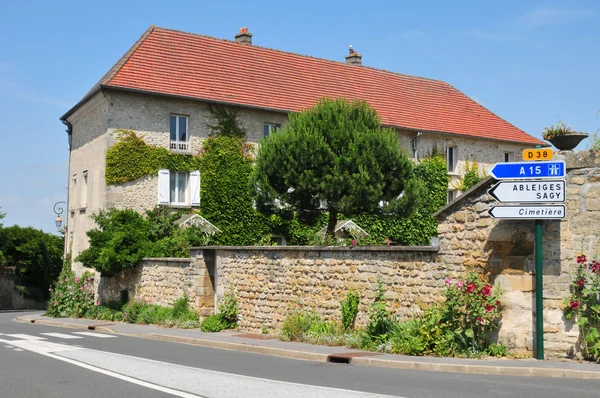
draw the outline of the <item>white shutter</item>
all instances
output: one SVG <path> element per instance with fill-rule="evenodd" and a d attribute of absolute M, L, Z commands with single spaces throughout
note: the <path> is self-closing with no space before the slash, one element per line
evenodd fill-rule
<path fill-rule="evenodd" d="M 170 204 L 170 171 L 166 169 L 160 169 L 158 173 L 158 204 L 166 205 Z"/>
<path fill-rule="evenodd" d="M 197 169 L 196 171 L 192 171 L 189 175 L 189 186 L 190 198 L 191 206 L 200 206 L 200 173 Z"/>

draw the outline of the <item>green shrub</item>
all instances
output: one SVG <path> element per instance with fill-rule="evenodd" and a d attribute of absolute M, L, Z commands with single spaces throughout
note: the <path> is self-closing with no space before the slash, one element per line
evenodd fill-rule
<path fill-rule="evenodd" d="M 86 272 L 80 277 L 76 277 L 71 268 L 71 263 L 67 260 L 65 262 L 54 289 L 50 289 L 51 294 L 46 315 L 54 317 L 84 317 L 87 311 L 94 307 L 93 279 L 91 274 Z"/>
<path fill-rule="evenodd" d="M 370 304 L 368 314 L 369 320 L 365 330 L 366 334 L 370 340 L 384 340 L 392 325 L 392 321 L 389 313 L 386 308 L 385 295 L 385 290 L 382 280 L 378 280 L 374 298 L 372 303 Z"/>
<path fill-rule="evenodd" d="M 238 314 L 237 305 L 237 299 L 233 290 L 233 289 L 225 294 L 218 306 L 218 311 L 222 319 L 222 322 L 225 329 L 232 329 L 237 327 Z"/>
<path fill-rule="evenodd" d="M 508 352 L 508 351 L 507 347 L 502 344 L 498 344 L 494 343 L 489 345 L 487 349 L 487 353 L 492 356 L 501 357 L 507 356 Z"/>
<path fill-rule="evenodd" d="M 218 314 L 214 314 L 204 319 L 200 326 L 201 331 L 206 332 L 219 332 L 225 329 L 223 324 L 221 316 Z"/>
<path fill-rule="evenodd" d="M 353 329 L 358 312 L 359 300 L 359 293 L 353 290 L 347 291 L 346 297 L 341 303 L 342 322 L 345 332 Z"/>
<path fill-rule="evenodd" d="M 144 308 L 148 306 L 144 301 L 130 301 L 123 311 L 123 321 L 130 323 L 137 323 L 139 314 L 144 310 Z"/>
<path fill-rule="evenodd" d="M 320 323 L 320 318 L 317 313 L 298 308 L 285 317 L 282 323 L 280 334 L 283 339 L 287 341 L 302 341 L 306 333 L 308 333 L 313 325 Z"/>
<path fill-rule="evenodd" d="M 186 293 L 184 296 L 179 299 L 174 303 L 172 311 L 172 317 L 174 318 L 178 318 L 181 316 L 183 316 L 189 312 L 189 299 Z"/>
<path fill-rule="evenodd" d="M 142 307 L 136 317 L 135 323 L 142 324 L 152 324 L 161 325 L 165 324 L 168 319 L 172 318 L 172 308 L 155 305 L 147 305 Z"/>

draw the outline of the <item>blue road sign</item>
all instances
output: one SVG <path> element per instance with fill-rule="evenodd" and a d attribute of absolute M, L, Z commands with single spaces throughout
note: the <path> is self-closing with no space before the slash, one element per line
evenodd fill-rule
<path fill-rule="evenodd" d="M 521 162 L 499 163 L 495 164 L 489 171 L 489 174 L 497 180 L 513 179 L 533 179 L 556 178 L 562 178 L 566 176 L 566 169 L 564 161 L 540 161 L 536 162 Z"/>

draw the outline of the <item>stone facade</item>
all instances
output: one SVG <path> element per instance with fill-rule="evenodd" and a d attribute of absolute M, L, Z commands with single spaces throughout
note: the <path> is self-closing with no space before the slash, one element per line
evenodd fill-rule
<path fill-rule="evenodd" d="M 208 315 L 214 311 L 214 292 L 212 288 L 212 277 L 205 263 L 202 251 L 198 252 L 191 258 L 178 259 L 174 258 L 159 258 L 145 259 L 134 270 L 124 271 L 119 274 L 109 278 L 101 278 L 98 289 L 104 301 L 119 300 L 121 290 L 127 290 L 130 300 L 141 300 L 155 305 L 170 306 L 177 300 L 185 295 L 189 298 L 190 306 L 203 315 Z"/>
<path fill-rule="evenodd" d="M 90 216 L 99 210 L 110 208 L 131 208 L 141 211 L 154 208 L 157 204 L 158 176 L 153 174 L 118 186 L 107 186 L 105 182 L 105 158 L 107 149 L 117 141 L 117 129 L 132 129 L 148 143 L 155 146 L 168 147 L 170 138 L 169 129 L 169 118 L 172 114 L 188 116 L 191 154 L 199 153 L 203 141 L 211 134 L 208 125 L 213 123 L 206 103 L 202 101 L 108 89 L 104 89 L 78 108 L 76 112 L 67 118 L 72 127 L 70 163 L 68 231 L 67 250 L 71 251 L 74 258 L 88 246 L 86 232 L 95 226 Z M 447 146 L 456 147 L 457 166 L 450 184 L 450 188 L 458 182 L 460 175 L 464 174 L 466 161 L 478 160 L 484 170 L 493 163 L 503 161 L 505 152 L 514 153 L 514 160 L 519 160 L 521 151 L 526 145 L 501 141 L 457 136 L 452 134 L 424 133 L 417 138 L 418 132 L 398 129 L 401 147 L 406 150 L 410 157 L 417 160 L 437 149 L 441 153 L 445 153 Z M 287 113 L 247 107 L 239 107 L 239 119 L 247 132 L 247 140 L 256 146 L 263 137 L 263 128 L 265 123 L 285 125 L 288 119 Z M 72 268 L 79 274 L 85 270 L 75 261 Z M 87 171 L 87 184 L 83 183 L 83 171 Z"/>

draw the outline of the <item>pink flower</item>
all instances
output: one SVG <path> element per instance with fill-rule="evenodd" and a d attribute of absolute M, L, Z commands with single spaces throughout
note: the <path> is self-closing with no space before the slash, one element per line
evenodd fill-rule
<path fill-rule="evenodd" d="M 453 281 L 452 278 L 448 278 L 444 280 L 446 281 L 445 282 L 446 286 L 450 286 L 451 285 Z"/>
<path fill-rule="evenodd" d="M 472 282 L 468 282 L 467 285 L 466 289 L 466 293 L 471 293 L 476 290 L 476 285 Z"/>
<path fill-rule="evenodd" d="M 79 287 L 79 290 L 82 291 L 83 289 L 83 287 Z"/>
<path fill-rule="evenodd" d="M 97 306 L 101 305 L 100 304 L 100 302 L 98 301 L 94 304 Z"/>
<path fill-rule="evenodd" d="M 487 312 L 490 312 L 494 310 L 495 308 L 495 306 L 493 305 L 485 305 L 485 308 Z"/>
<path fill-rule="evenodd" d="M 577 300 L 571 300 L 569 304 L 570 308 L 574 310 L 580 307 L 580 302 Z"/>
<path fill-rule="evenodd" d="M 586 261 L 586 256 L 584 255 L 579 255 L 581 256 L 577 256 L 577 262 L 578 264 L 585 263 Z"/>
<path fill-rule="evenodd" d="M 488 284 L 486 284 L 483 288 L 480 293 L 487 297 L 491 294 L 491 286 Z"/>
<path fill-rule="evenodd" d="M 74 283 L 78 283 L 79 282 L 79 278 L 76 277 L 74 281 L 76 282 Z"/>
<path fill-rule="evenodd" d="M 58 305 L 58 301 L 54 301 L 53 305 Z"/>
<path fill-rule="evenodd" d="M 478 317 L 477 319 L 478 323 L 483 324 L 483 318 L 482 317 Z"/>
<path fill-rule="evenodd" d="M 390 245 L 392 242 L 390 238 L 388 238 L 390 237 L 386 238 L 384 242 L 387 244 L 385 245 Z"/>
<path fill-rule="evenodd" d="M 352 239 L 351 241 L 351 245 L 354 247 L 357 246 L 357 241 L 356 239 Z"/>
<path fill-rule="evenodd" d="M 583 278 L 577 281 L 576 282 L 577 285 L 579 286 L 583 286 L 585 281 L 584 280 Z"/>
<path fill-rule="evenodd" d="M 462 289 L 464 283 L 463 281 L 459 281 L 457 284 L 459 290 Z"/>

